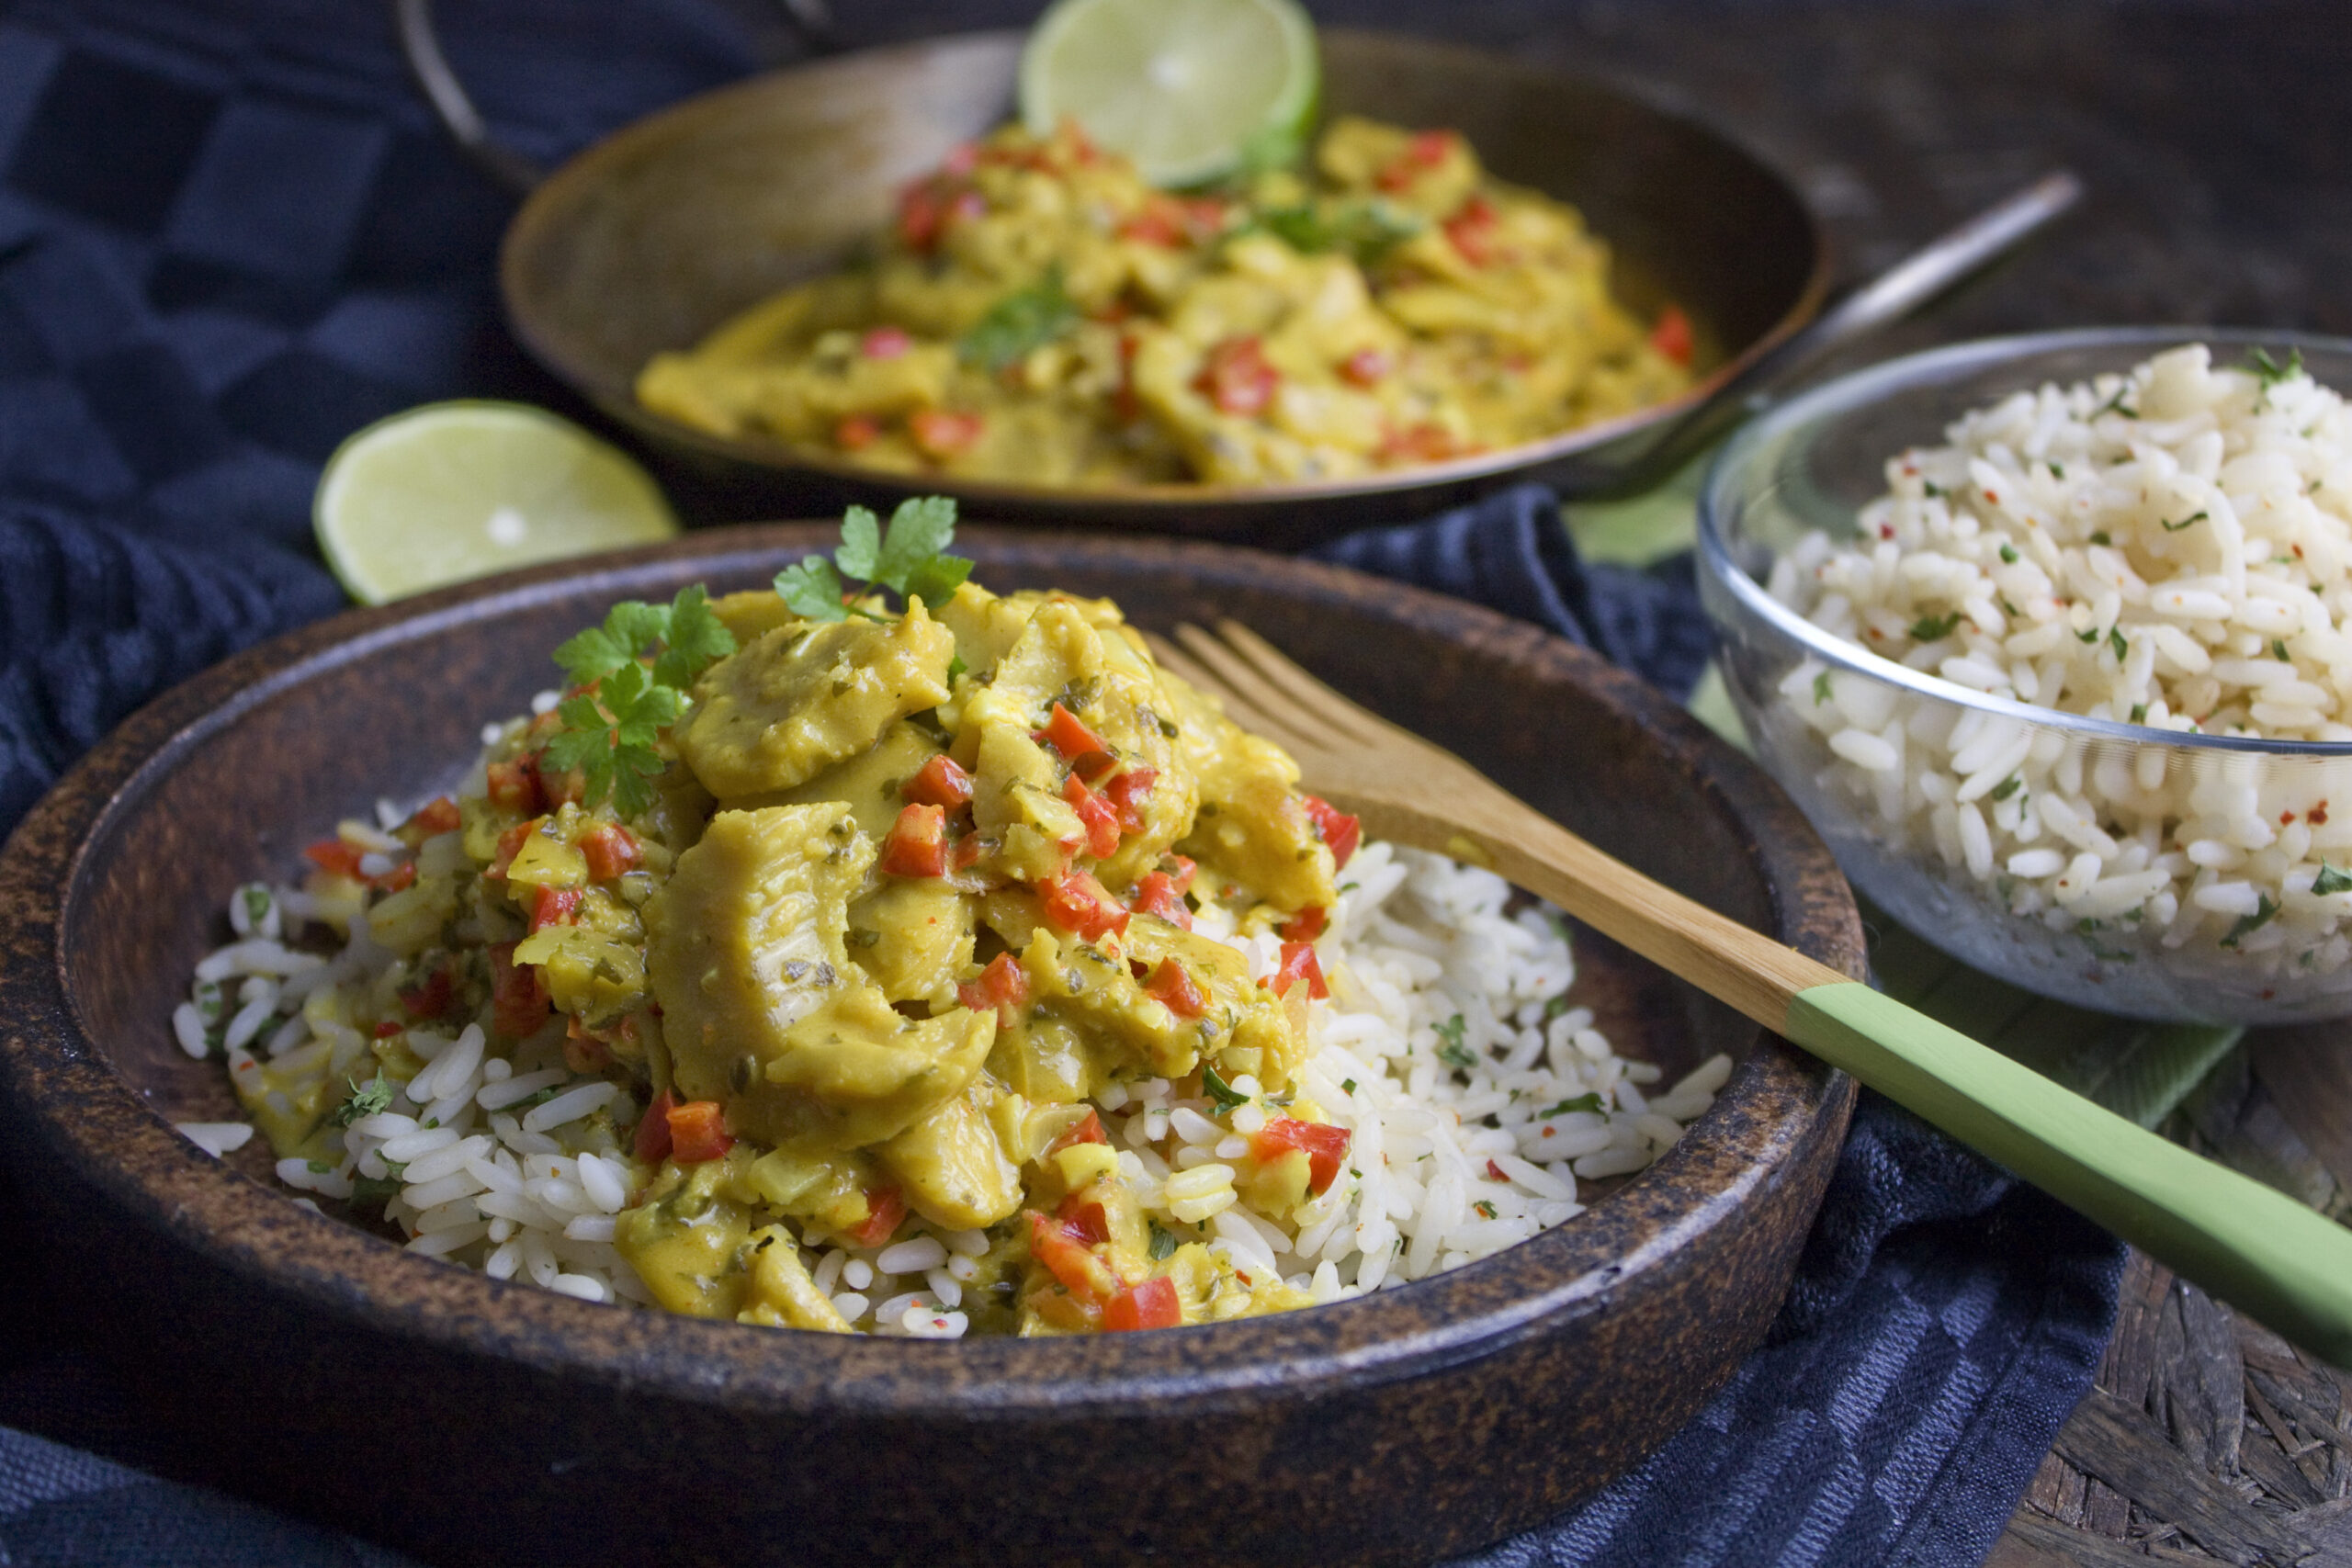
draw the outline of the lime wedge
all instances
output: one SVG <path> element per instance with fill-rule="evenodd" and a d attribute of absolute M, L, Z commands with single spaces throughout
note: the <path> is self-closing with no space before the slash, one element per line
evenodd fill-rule
<path fill-rule="evenodd" d="M 1144 177 L 1162 186 L 1193 186 L 1228 175 L 1247 163 L 1279 164 L 1302 148 L 1317 110 L 1319 75 L 1312 23 L 1295 0 L 1058 0 L 1038 22 L 1023 50 L 1019 84 L 1023 119 L 1033 134 L 1047 134 L 1066 116 L 1075 119 L 1098 144 L 1133 158 Z"/>
<path fill-rule="evenodd" d="M 455 401 L 424 405 L 384 419 L 346 439 L 328 461 L 314 500 L 314 532 L 328 566 L 353 598 L 373 605 L 521 566 L 668 538 L 679 525 L 653 479 L 631 458 L 560 417 L 530 406 L 491 401 Z"/>

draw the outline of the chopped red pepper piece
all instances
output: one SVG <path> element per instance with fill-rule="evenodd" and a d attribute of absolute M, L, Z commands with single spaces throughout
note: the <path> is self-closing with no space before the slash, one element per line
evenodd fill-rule
<path fill-rule="evenodd" d="M 1341 364 L 1340 374 L 1343 379 L 1359 388 L 1368 388 L 1376 384 L 1386 377 L 1391 367 L 1390 356 L 1378 348 L 1367 347 L 1354 352 Z"/>
<path fill-rule="evenodd" d="M 1454 214 L 1443 222 L 1443 230 L 1457 251 L 1474 266 L 1485 267 L 1498 256 L 1492 243 L 1493 234 L 1498 221 L 1498 215 L 1483 195 L 1474 193 Z"/>
<path fill-rule="evenodd" d="M 672 1157 L 682 1163 L 701 1163 L 722 1156 L 735 1142 L 725 1126 L 723 1107 L 717 1100 L 696 1100 L 673 1105 L 667 1112 Z"/>
<path fill-rule="evenodd" d="M 1028 976 L 1012 953 L 1001 953 L 986 966 L 977 980 L 958 986 L 957 994 L 959 1004 L 975 1011 L 990 1010 L 1003 1011 L 1022 1006 L 1028 999 Z"/>
<path fill-rule="evenodd" d="M 331 839 L 311 844 L 303 851 L 303 855 L 322 870 L 355 880 L 365 880 L 358 865 L 365 852 L 339 839 Z"/>
<path fill-rule="evenodd" d="M 639 1162 L 655 1164 L 667 1157 L 673 1145 L 668 1116 L 676 1100 L 670 1091 L 664 1090 L 651 1100 L 639 1122 L 635 1133 L 634 1152 Z"/>
<path fill-rule="evenodd" d="M 538 1030 L 551 1012 L 551 1000 L 544 976 L 537 965 L 514 964 L 514 942 L 492 944 L 492 1026 L 498 1034 L 513 1040 L 526 1039 Z"/>
<path fill-rule="evenodd" d="M 845 1234 L 858 1247 L 871 1247 L 881 1246 L 890 1238 L 905 1217 L 908 1210 L 901 1191 L 898 1188 L 886 1187 L 867 1190 L 865 1195 L 869 1210 L 868 1219 Z"/>
<path fill-rule="evenodd" d="M 515 824 L 503 831 L 497 841 L 493 857 L 488 874 L 497 878 L 503 878 L 529 834 L 537 828 L 538 822 L 535 819 Z"/>
<path fill-rule="evenodd" d="M 1225 339 L 1211 347 L 1193 385 L 1222 412 L 1241 417 L 1261 413 L 1272 401 L 1280 378 L 1279 372 L 1264 358 L 1261 341 L 1253 334 Z"/>
<path fill-rule="evenodd" d="M 1382 190 L 1394 193 L 1409 187 L 1422 173 L 1443 163 L 1455 134 L 1450 130 L 1433 130 L 1417 133 L 1411 138 L 1403 152 L 1383 168 L 1375 177 L 1375 183 Z"/>
<path fill-rule="evenodd" d="M 1102 786 L 1102 793 L 1116 810 L 1121 829 L 1127 832 L 1139 832 L 1145 828 L 1144 804 L 1150 795 L 1158 776 L 1155 770 L 1139 766 L 1130 768 L 1118 774 Z"/>
<path fill-rule="evenodd" d="M 454 996 L 454 977 L 446 963 L 414 986 L 400 988 L 397 995 L 404 1011 L 413 1020 L 437 1019 L 447 1011 Z"/>
<path fill-rule="evenodd" d="M 1349 1130 L 1329 1124 L 1308 1122 L 1290 1118 L 1269 1119 L 1259 1132 L 1249 1135 L 1252 1156 L 1263 1163 L 1272 1161 L 1295 1149 L 1307 1154 L 1310 1164 L 1309 1192 L 1319 1196 L 1336 1178 L 1352 1138 Z"/>
<path fill-rule="evenodd" d="M 444 795 L 421 807 L 412 817 L 408 825 L 415 828 L 428 836 L 435 836 L 456 830 L 461 824 L 461 813 L 455 801 Z"/>
<path fill-rule="evenodd" d="M 1197 873 L 1197 863 L 1190 858 L 1180 854 L 1171 853 L 1163 857 L 1160 863 L 1170 877 L 1175 890 L 1180 895 L 1189 892 Z"/>
<path fill-rule="evenodd" d="M 1660 312 L 1649 339 L 1651 346 L 1663 355 L 1677 364 L 1687 367 L 1690 364 L 1695 348 L 1692 326 L 1687 315 L 1676 306 L 1668 303 Z"/>
<path fill-rule="evenodd" d="M 1317 906 L 1301 909 L 1281 927 L 1281 935 L 1287 942 L 1312 942 L 1319 937 L 1327 927 L 1329 912 L 1325 907 Z"/>
<path fill-rule="evenodd" d="M 530 918 L 529 930 L 533 934 L 550 925 L 574 923 L 582 895 L 580 889 L 540 886 L 537 891 Z"/>
<path fill-rule="evenodd" d="M 899 195 L 897 225 L 899 240 L 910 250 L 926 253 L 935 247 L 945 222 L 953 185 L 951 181 L 935 176 L 908 185 Z"/>
<path fill-rule="evenodd" d="M 877 421 L 864 415 L 849 415 L 841 419 L 834 427 L 833 437 L 837 446 L 847 451 L 861 450 L 872 445 L 883 434 Z"/>
<path fill-rule="evenodd" d="M 878 864 L 887 874 L 913 878 L 943 876 L 946 868 L 945 812 L 938 806 L 910 804 L 902 808 L 883 846 Z"/>
<path fill-rule="evenodd" d="M 597 881 L 612 880 L 635 868 L 641 861 L 641 851 L 634 836 L 616 824 L 601 823 L 583 833 L 576 842 L 586 859 L 591 876 Z"/>
<path fill-rule="evenodd" d="M 1037 885 L 1046 923 L 1091 942 L 1109 932 L 1125 933 L 1131 912 L 1114 901 L 1093 875 L 1083 871 L 1071 870 Z"/>
<path fill-rule="evenodd" d="M 1116 758 L 1108 751 L 1098 750 L 1081 753 L 1069 761 L 1070 772 L 1091 785 L 1117 767 Z"/>
<path fill-rule="evenodd" d="M 1358 818 L 1339 811 L 1318 797 L 1309 795 L 1303 797 L 1306 807 L 1316 827 L 1317 834 L 1331 851 L 1336 869 L 1344 867 L 1361 843 L 1361 824 Z"/>
<path fill-rule="evenodd" d="M 1102 1202 L 1084 1201 L 1078 1192 L 1066 1196 L 1057 1209 L 1057 1216 L 1064 1231 L 1073 1239 L 1090 1247 L 1108 1242 L 1110 1235 L 1106 1212 Z"/>
<path fill-rule="evenodd" d="M 488 765 L 486 794 L 494 804 L 532 816 L 545 809 L 546 800 L 537 769 L 526 761 L 519 762 L 494 762 Z"/>
<path fill-rule="evenodd" d="M 929 409 L 917 411 L 908 418 L 909 432 L 918 448 L 924 456 L 942 462 L 970 448 L 979 439 L 984 428 L 984 417 L 978 413 Z"/>
<path fill-rule="evenodd" d="M 418 874 L 415 863 L 411 861 L 401 863 L 384 875 L 372 880 L 372 885 L 381 891 L 390 893 L 401 891 L 413 885 Z"/>
<path fill-rule="evenodd" d="M 1033 1211 L 1029 1212 L 1031 1253 L 1057 1280 L 1076 1295 L 1090 1302 L 1101 1302 L 1119 1289 L 1117 1280 L 1067 1224 Z"/>
<path fill-rule="evenodd" d="M 1206 1011 L 1206 998 L 1188 971 L 1173 958 L 1163 958 L 1143 987 L 1145 993 L 1167 1006 L 1170 1012 L 1182 1018 L 1198 1018 Z"/>
<path fill-rule="evenodd" d="M 1166 873 L 1156 871 L 1147 874 L 1137 885 L 1133 904 L 1136 910 L 1152 915 L 1187 930 L 1193 929 L 1193 915 L 1172 878 Z"/>
<path fill-rule="evenodd" d="M 1281 947 L 1281 963 L 1268 983 L 1277 996 L 1282 996 L 1301 981 L 1306 982 L 1310 998 L 1321 1000 L 1330 995 L 1314 948 L 1309 942 L 1283 942 Z"/>
<path fill-rule="evenodd" d="M 1486 1171 L 1488 1179 L 1498 1182 L 1507 1182 L 1509 1178 L 1493 1158 L 1489 1158 L 1486 1163 Z"/>
<path fill-rule="evenodd" d="M 402 1026 L 395 1021 L 387 1020 L 377 1022 L 372 1032 L 377 1039 L 389 1038 L 402 1032 Z"/>
<path fill-rule="evenodd" d="M 1152 1277 L 1112 1297 L 1103 1307 L 1102 1323 L 1105 1331 L 1128 1331 L 1182 1326 L 1182 1305 L 1171 1280 L 1165 1277 Z"/>
<path fill-rule="evenodd" d="M 1086 834 L 1085 848 L 1087 854 L 1097 860 L 1106 859 L 1117 852 L 1121 831 L 1119 814 L 1109 801 L 1091 791 L 1074 770 L 1065 782 L 1062 796 L 1077 814 Z"/>
<path fill-rule="evenodd" d="M 1156 194 L 1148 198 L 1142 209 L 1122 221 L 1117 230 L 1118 237 L 1158 247 L 1172 249 L 1180 245 L 1187 237 L 1183 209 L 1173 198 Z"/>
<path fill-rule="evenodd" d="M 1054 749 L 1066 760 L 1074 760 L 1091 753 L 1108 753 L 1108 747 L 1102 738 L 1057 701 L 1043 728 L 1032 733 L 1033 741 Z"/>
<path fill-rule="evenodd" d="M 1047 1153 L 1052 1154 L 1063 1148 L 1082 1144 L 1107 1144 L 1109 1140 L 1096 1111 L 1091 1107 L 1083 1119 L 1067 1129 L 1048 1145 Z"/>
<path fill-rule="evenodd" d="M 873 359 L 890 359 L 901 356 L 911 347 L 911 339 L 906 332 L 897 327 L 886 325 L 871 329 L 864 334 L 860 345 L 862 356 Z"/>
<path fill-rule="evenodd" d="M 902 795 L 910 802 L 954 811 L 969 804 L 973 796 L 973 781 L 971 775 L 944 752 L 929 759 L 919 772 L 902 786 Z"/>

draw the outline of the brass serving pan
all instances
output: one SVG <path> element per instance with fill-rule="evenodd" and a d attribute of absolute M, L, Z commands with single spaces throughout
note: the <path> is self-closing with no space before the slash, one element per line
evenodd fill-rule
<path fill-rule="evenodd" d="M 1692 404 L 1804 324 L 1820 307 L 1830 270 L 1823 234 L 1789 183 L 1744 148 L 1698 120 L 1587 76 L 1404 36 L 1332 29 L 1321 33 L 1325 110 L 1463 130 L 1496 175 L 1574 203 L 1614 249 L 1618 291 L 1641 312 L 1671 299 L 1695 321 L 1707 376 L 1684 398 L 1544 441 L 1466 459 L 1357 479 L 1273 486 L 1159 485 L 1084 490 L 885 475 L 824 455 L 695 432 L 640 409 L 630 392 L 637 371 L 657 351 L 686 347 L 741 308 L 830 268 L 891 216 L 899 188 L 1012 113 L 1020 33 L 973 33 L 850 54 L 776 71 L 694 97 L 621 130 L 563 164 L 531 191 L 504 238 L 500 279 L 514 333 L 536 358 L 651 445 L 780 510 L 821 511 L 852 500 L 886 503 L 907 493 L 949 491 L 976 516 L 1295 545 L 1366 525 L 1418 516 L 1512 480 L 1537 477 L 1571 492 L 1606 484 Z"/>

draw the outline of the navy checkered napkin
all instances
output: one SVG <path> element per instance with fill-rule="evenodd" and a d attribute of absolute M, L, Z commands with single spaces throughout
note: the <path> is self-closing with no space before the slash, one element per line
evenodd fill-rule
<path fill-rule="evenodd" d="M 309 547 L 308 503 L 320 462 L 351 429 L 411 402 L 458 394 L 560 400 L 499 328 L 491 269 L 508 204 L 446 149 L 405 85 L 381 11 L 349 0 L 36 0 L 0 13 L 0 830 L 138 703 L 238 648 L 333 610 L 341 599 Z M 1789 1302 L 1767 1343 L 1701 1416 L 1634 1472 L 1552 1524 L 1471 1560 L 1482 1565 L 1972 1562 L 1981 1558 L 2093 1369 L 2110 1314 L 2120 1252 L 2102 1235 L 1867 1094 Z M 0 1563 L 390 1565 L 393 1553 L 205 1488 L 207 1436 L 172 1430 L 116 1372 L 62 1328 L 29 1269 L 0 1280 Z M 550 159 L 659 104 L 741 73 L 750 63 L 727 18 L 702 0 L 484 0 L 447 8 L 457 62 L 520 150 Z M 1644 574 L 1579 564 L 1543 491 L 1525 489 L 1419 526 L 1355 536 L 1330 553 L 1361 567 L 1484 602 L 1584 642 L 1679 694 L 1699 672 L 1708 647 L 1684 562 Z M 0 1192 L 0 1256 L 30 1256 L 9 1201 Z"/>

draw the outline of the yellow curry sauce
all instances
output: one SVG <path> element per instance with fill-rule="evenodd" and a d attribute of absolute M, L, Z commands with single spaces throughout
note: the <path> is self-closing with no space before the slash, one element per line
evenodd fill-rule
<path fill-rule="evenodd" d="M 1193 481 L 1250 485 L 1332 479 L 1454 458 L 1544 438 L 1668 399 L 1690 384 L 1691 327 L 1671 305 L 1645 324 L 1611 295 L 1609 252 L 1569 205 L 1490 177 L 1458 133 L 1407 130 L 1351 116 L 1327 130 L 1306 170 L 1261 173 L 1234 190 L 1179 197 L 1149 187 L 1125 159 L 1095 150 L 1072 125 L 1042 141 L 1013 126 L 958 150 L 941 171 L 903 193 L 896 223 L 856 264 L 768 299 L 724 324 L 691 352 L 660 354 L 639 374 L 636 394 L 649 410 L 719 436 L 762 436 L 893 470 L 1061 487 Z"/>
<path fill-rule="evenodd" d="M 375 982 L 311 991 L 307 1010 L 367 1035 L 384 1079 L 402 1084 L 424 1069 L 407 1032 L 480 1019 L 495 1054 L 560 1032 L 573 1071 L 603 1074 L 628 1091 L 571 1131 L 628 1160 L 635 1189 L 612 1239 L 661 1305 L 676 1312 L 815 1329 L 849 1327 L 804 1265 L 800 1247 L 882 1245 L 912 1218 L 943 1232 L 986 1233 L 989 1250 L 965 1296 L 974 1332 L 1060 1333 L 1211 1321 L 1304 1304 L 1302 1292 L 1148 1221 L 1089 1100 L 1117 1081 L 1256 1082 L 1276 1114 L 1236 1164 L 1235 1188 L 1266 1213 L 1288 1213 L 1328 1184 L 1347 1135 L 1292 1089 L 1320 977 L 1308 941 L 1288 942 L 1273 985 L 1254 984 L 1242 953 L 1191 929 L 1194 906 L 1216 898 L 1247 931 L 1313 937 L 1356 825 L 1298 790 L 1295 765 L 1164 670 L 1110 603 L 1030 592 L 1000 597 L 966 583 L 934 612 L 915 596 L 898 615 L 872 598 L 844 621 L 801 621 L 771 591 L 734 594 L 712 605 L 739 647 L 701 673 L 684 717 L 660 733 L 651 806 L 622 817 L 544 764 L 556 714 L 507 725 L 474 792 L 428 805 L 397 832 L 415 859 L 373 886 L 350 846 L 314 846 L 311 894 L 397 957 Z M 343 1084 L 305 1081 L 243 1056 L 239 1093 L 281 1152 L 334 1159 Z"/>

